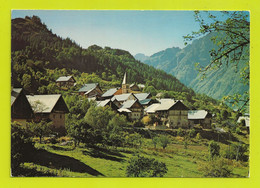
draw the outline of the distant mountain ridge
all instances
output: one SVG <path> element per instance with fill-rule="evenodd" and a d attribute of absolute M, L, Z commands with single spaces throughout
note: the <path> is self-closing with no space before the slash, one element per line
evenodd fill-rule
<path fill-rule="evenodd" d="M 146 54 L 139 53 L 134 56 L 135 59 L 140 61 L 143 62 L 148 59 L 149 59 L 149 56 L 144 55 Z"/>
<path fill-rule="evenodd" d="M 154 54 L 142 62 L 149 65 L 162 70 L 173 75 L 184 84 L 199 93 L 203 93 L 216 99 L 220 99 L 224 96 L 233 94 L 238 93 L 242 94 L 249 89 L 248 86 L 243 85 L 241 81 L 240 74 L 240 70 L 245 67 L 245 61 L 240 63 L 237 68 L 234 67 L 230 68 L 223 66 L 219 69 L 214 70 L 207 73 L 207 77 L 203 80 L 201 80 L 201 76 L 196 69 L 195 64 L 199 62 L 201 66 L 205 66 L 209 64 L 210 60 L 210 55 L 209 51 L 216 47 L 210 39 L 214 34 L 212 33 L 194 41 L 183 49 L 178 48 L 174 47 L 163 50 Z M 138 57 L 134 57 L 137 59 L 141 61 Z"/>

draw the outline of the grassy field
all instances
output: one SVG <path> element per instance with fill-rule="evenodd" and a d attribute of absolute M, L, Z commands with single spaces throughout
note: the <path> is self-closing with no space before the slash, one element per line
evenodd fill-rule
<path fill-rule="evenodd" d="M 48 176 L 71 177 L 126 177 L 126 168 L 128 164 L 128 160 L 132 157 L 138 154 L 146 157 L 153 158 L 166 164 L 168 171 L 164 177 L 203 177 L 202 171 L 197 170 L 199 166 L 207 163 L 208 159 L 208 154 L 207 139 L 202 139 L 199 143 L 194 140 L 190 140 L 186 149 L 184 148 L 183 141 L 183 137 L 172 137 L 171 145 L 170 143 L 165 150 L 159 147 L 155 148 L 152 144 L 151 139 L 144 139 L 142 145 L 136 148 L 118 147 L 120 148 L 108 147 L 105 148 L 101 147 L 86 147 L 82 144 L 78 147 L 74 148 L 73 146 L 63 146 L 59 143 L 54 144 L 48 143 L 44 144 L 36 143 L 35 146 L 37 150 L 31 159 L 22 164 L 23 171 L 28 171 L 27 176 Z M 229 166 L 233 169 L 232 172 L 231 177 L 248 177 L 249 168 L 248 166 L 248 162 L 242 162 L 233 160 L 229 160 Z M 229 146 L 224 143 L 219 142 L 222 151 Z M 245 137 L 244 141 L 249 141 Z M 234 135 L 240 138 L 240 135 Z"/>

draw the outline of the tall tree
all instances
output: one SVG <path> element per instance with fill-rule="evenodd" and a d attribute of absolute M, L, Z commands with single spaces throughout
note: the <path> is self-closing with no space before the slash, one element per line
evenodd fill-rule
<path fill-rule="evenodd" d="M 205 67 L 198 67 L 204 78 L 209 70 L 215 69 L 225 65 L 239 67 L 239 64 L 244 63 L 246 66 L 241 70 L 239 70 L 241 75 L 241 80 L 245 85 L 249 85 L 249 52 L 250 38 L 249 34 L 250 32 L 250 28 L 249 13 L 244 11 L 223 11 L 221 16 L 216 16 L 216 14 L 212 12 L 204 11 L 203 12 L 195 11 L 195 19 L 200 25 L 200 29 L 184 37 L 184 41 L 191 41 L 202 36 L 211 33 L 215 33 L 211 39 L 219 48 L 210 50 L 211 60 L 209 64 Z M 234 105 L 237 105 L 239 111 L 244 110 L 249 103 L 249 92 L 245 92 L 244 94 L 236 94 L 232 96 L 227 96 L 223 99 L 225 99 Z"/>

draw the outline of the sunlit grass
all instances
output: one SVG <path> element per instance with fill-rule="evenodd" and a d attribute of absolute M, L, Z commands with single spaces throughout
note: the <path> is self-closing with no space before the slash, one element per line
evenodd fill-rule
<path fill-rule="evenodd" d="M 23 168 L 32 169 L 47 174 L 52 174 L 53 176 L 64 177 L 126 177 L 125 173 L 128 162 L 130 158 L 138 154 L 147 157 L 154 158 L 159 161 L 165 163 L 168 169 L 167 175 L 166 173 L 164 177 L 203 177 L 202 172 L 198 170 L 198 163 L 202 164 L 206 164 L 208 160 L 208 151 L 206 139 L 199 142 L 194 139 L 189 140 L 186 149 L 184 146 L 183 139 L 179 137 L 172 137 L 172 143 L 170 144 L 164 149 L 158 145 L 155 148 L 150 139 L 144 139 L 141 146 L 135 148 L 121 147 L 116 148 L 112 147 L 103 148 L 101 147 L 94 148 L 86 147 L 82 144 L 78 147 L 74 148 L 74 145 L 69 145 L 61 146 L 59 143 L 55 144 L 48 143 L 46 144 L 37 142 L 35 146 L 36 148 L 45 150 L 52 155 L 59 157 L 68 157 L 68 160 L 74 161 L 90 168 L 97 172 L 97 176 L 87 172 L 76 171 L 71 166 L 71 170 L 67 165 L 65 168 L 57 168 L 57 166 L 62 166 L 62 161 L 57 161 L 61 163 L 56 165 L 47 163 L 47 165 L 37 164 L 30 162 L 23 164 Z M 237 161 L 230 161 L 229 165 L 233 168 L 232 177 L 248 177 L 248 163 Z M 221 150 L 227 149 L 228 145 L 221 143 Z"/>

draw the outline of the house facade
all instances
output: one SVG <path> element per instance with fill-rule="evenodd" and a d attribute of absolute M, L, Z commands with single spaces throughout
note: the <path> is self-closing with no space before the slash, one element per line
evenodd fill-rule
<path fill-rule="evenodd" d="M 118 110 L 119 112 L 127 114 L 128 119 L 132 121 L 139 120 L 143 117 L 143 108 L 141 104 L 140 104 L 138 100 L 134 99 L 135 100 L 128 100 L 123 103 L 122 107 Z"/>
<path fill-rule="evenodd" d="M 168 113 L 168 126 L 172 128 L 189 128 L 188 114 L 188 110 L 190 110 L 180 101 L 176 101 L 173 106 L 169 108 Z"/>

